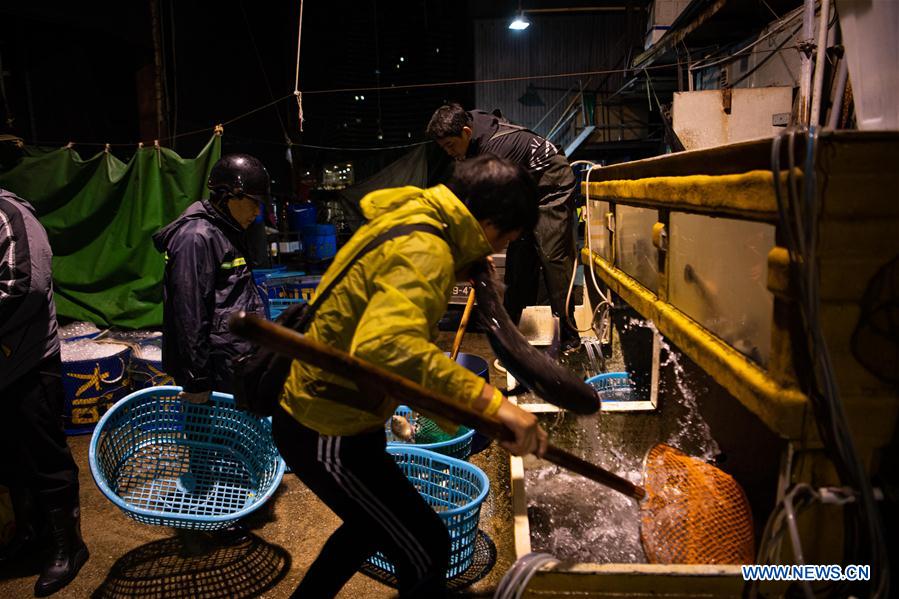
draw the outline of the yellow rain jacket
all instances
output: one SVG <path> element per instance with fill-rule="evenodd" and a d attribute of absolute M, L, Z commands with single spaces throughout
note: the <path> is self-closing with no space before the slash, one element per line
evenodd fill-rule
<path fill-rule="evenodd" d="M 434 345 L 438 321 L 446 310 L 457 271 L 490 254 L 491 248 L 478 222 L 460 200 L 443 184 L 426 190 L 408 186 L 369 193 L 360 203 L 367 222 L 338 253 L 318 287 L 322 290 L 350 258 L 376 236 L 399 224 L 430 224 L 443 229 L 445 239 L 422 231 L 388 240 L 360 259 L 341 280 L 318 310 L 307 334 L 312 339 L 349 353 L 455 399 L 468 407 L 482 392 L 486 381 L 452 361 Z M 397 406 L 397 401 L 360 390 L 352 380 L 294 360 L 281 397 L 281 406 L 303 425 L 325 435 L 349 435 L 381 428 Z M 486 411 L 489 416 L 499 407 L 495 399 Z"/>

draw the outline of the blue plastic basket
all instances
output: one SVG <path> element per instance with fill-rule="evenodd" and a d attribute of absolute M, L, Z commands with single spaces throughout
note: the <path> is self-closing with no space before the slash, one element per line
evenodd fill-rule
<path fill-rule="evenodd" d="M 436 512 L 447 527 L 451 538 L 451 549 L 447 579 L 452 579 L 462 574 L 472 565 L 480 514 L 481 505 L 489 490 L 489 480 L 482 470 L 469 463 L 416 447 L 404 446 L 388 446 L 387 450 L 395 459 L 397 463 L 421 495 Z M 394 564 L 379 551 L 368 559 L 369 563 L 386 572 L 395 574 Z"/>
<path fill-rule="evenodd" d="M 596 389 L 602 402 L 611 401 L 635 401 L 639 400 L 636 393 L 635 385 L 627 372 L 614 372 L 595 375 L 585 381 Z"/>
<path fill-rule="evenodd" d="M 176 399 L 181 387 L 163 386 L 136 391 L 124 398 L 105 414 L 94 431 L 89 450 L 89 463 L 94 480 L 102 492 L 131 518 L 143 523 L 206 531 L 224 528 L 262 506 L 279 486 L 285 467 L 271 438 L 271 423 L 236 408 L 232 396 L 215 392 L 206 404 L 195 404 Z"/>
<path fill-rule="evenodd" d="M 401 440 L 392 433 L 389 419 L 385 425 L 388 442 L 388 446 L 411 446 L 432 451 L 461 460 L 467 459 L 471 455 L 472 440 L 476 432 L 461 425 L 453 438 L 442 441 L 427 443 L 419 443 L 414 440 L 408 441 Z M 437 425 L 425 417 L 418 415 L 409 408 L 401 405 L 395 411 L 395 415 L 404 417 L 408 420 L 414 429 L 420 424 L 435 428 Z M 417 418 L 424 419 L 419 423 Z"/>
<path fill-rule="evenodd" d="M 321 276 L 311 276 L 301 272 L 281 272 L 267 275 L 262 285 L 263 293 L 266 305 L 266 314 L 269 319 L 273 320 L 292 304 L 300 303 L 311 300 L 320 281 Z"/>

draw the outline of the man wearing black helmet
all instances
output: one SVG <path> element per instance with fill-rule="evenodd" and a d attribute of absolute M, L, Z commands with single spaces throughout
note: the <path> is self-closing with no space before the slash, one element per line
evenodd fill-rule
<path fill-rule="evenodd" d="M 245 154 L 233 154 L 221 158 L 213 167 L 208 182 L 210 197 L 190 205 L 182 215 L 152 236 L 155 244 L 166 260 L 163 294 L 164 302 L 164 331 L 163 364 L 165 370 L 183 389 L 182 398 L 195 402 L 205 402 L 211 391 L 231 392 L 231 365 L 234 358 L 249 349 L 249 343 L 228 331 L 228 316 L 235 311 L 263 314 L 263 304 L 255 286 L 248 259 L 245 232 L 255 219 L 270 193 L 270 177 L 259 159 Z"/>

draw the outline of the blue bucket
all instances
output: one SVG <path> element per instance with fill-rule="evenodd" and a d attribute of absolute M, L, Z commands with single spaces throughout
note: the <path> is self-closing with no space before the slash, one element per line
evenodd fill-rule
<path fill-rule="evenodd" d="M 307 260 L 314 261 L 321 261 L 333 258 L 337 251 L 336 234 L 336 229 L 334 225 L 326 224 L 307 226 L 302 227 L 300 231 L 304 247 L 304 255 Z"/>
<path fill-rule="evenodd" d="M 145 356 L 151 352 L 161 354 L 162 342 L 162 337 L 139 343 L 140 353 L 136 354 L 132 353 L 130 371 L 131 390 L 137 390 L 157 386 L 174 385 L 174 379 L 163 371 L 162 359 L 155 359 L 155 355 L 151 358 Z"/>
<path fill-rule="evenodd" d="M 287 216 L 289 229 L 292 231 L 300 231 L 305 227 L 315 226 L 317 218 L 315 205 L 310 202 L 305 203 L 289 204 L 287 208 Z"/>
<path fill-rule="evenodd" d="M 489 364 L 485 359 L 477 355 L 460 352 L 457 357 L 457 363 L 479 376 L 489 383 Z M 492 439 L 476 431 L 471 441 L 470 454 L 473 455 L 479 453 L 488 447 Z"/>
<path fill-rule="evenodd" d="M 66 360 L 65 355 L 79 343 L 87 343 L 88 339 L 76 342 L 63 342 L 62 381 L 65 395 L 64 418 L 64 427 L 67 435 L 76 435 L 90 433 L 107 410 L 130 391 L 129 387 L 128 368 L 132 352 L 128 346 L 116 344 L 121 349 L 106 357 L 77 360 Z"/>

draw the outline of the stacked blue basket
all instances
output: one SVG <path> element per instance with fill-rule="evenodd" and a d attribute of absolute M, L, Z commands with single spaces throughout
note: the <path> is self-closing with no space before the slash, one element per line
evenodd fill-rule
<path fill-rule="evenodd" d="M 428 450 L 461 460 L 467 459 L 471 453 L 472 440 L 476 431 L 460 425 L 454 435 L 439 435 L 441 436 L 452 437 L 445 440 L 427 443 L 416 442 L 414 437 L 409 441 L 405 441 L 392 434 L 389 420 L 385 425 L 388 441 L 388 446 L 413 446 L 417 448 Z M 438 426 L 430 420 L 419 415 L 406 406 L 399 406 L 395 412 L 395 416 L 400 416 L 407 419 L 414 431 L 422 424 L 434 429 Z"/>
<path fill-rule="evenodd" d="M 451 540 L 451 550 L 447 578 L 452 579 L 464 573 L 472 565 L 481 506 L 489 490 L 489 479 L 479 468 L 466 462 L 434 453 L 420 448 L 406 446 L 400 447 L 394 446 L 386 448 L 421 495 L 436 512 L 447 527 Z M 387 573 L 395 574 L 395 566 L 379 551 L 369 558 L 368 562 Z"/>
<path fill-rule="evenodd" d="M 214 392 L 208 403 L 196 404 L 176 399 L 181 387 L 167 386 L 137 391 L 123 399 L 105 414 L 96 427 L 89 449 L 89 463 L 93 477 L 100 490 L 129 517 L 143 523 L 206 531 L 222 529 L 262 506 L 280 484 L 285 467 L 272 441 L 270 421 L 237 409 L 232 396 Z"/>
<path fill-rule="evenodd" d="M 262 285 L 266 299 L 266 316 L 271 320 L 275 319 L 292 304 L 311 300 L 322 277 L 307 275 L 303 272 L 296 272 L 287 271 L 278 273 L 273 273 L 266 276 Z"/>

